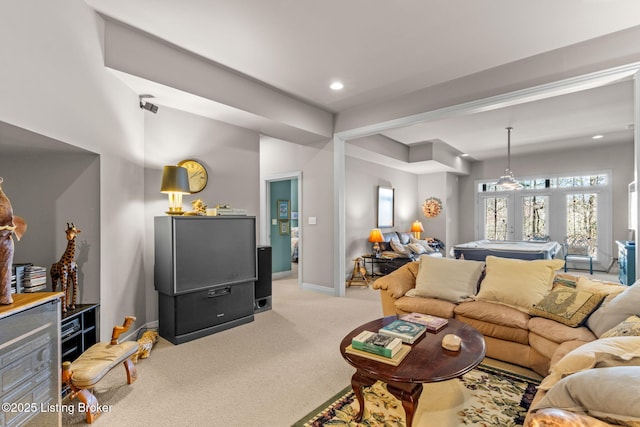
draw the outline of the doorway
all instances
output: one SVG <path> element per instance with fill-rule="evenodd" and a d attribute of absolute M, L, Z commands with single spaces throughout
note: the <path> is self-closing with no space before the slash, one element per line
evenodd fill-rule
<path fill-rule="evenodd" d="M 273 280 L 282 279 L 290 279 L 297 278 L 300 283 L 302 244 L 302 238 L 300 207 L 300 173 L 295 173 L 266 180 L 267 207 L 266 212 L 266 221 L 268 233 L 267 239 L 272 249 L 272 276 Z"/>

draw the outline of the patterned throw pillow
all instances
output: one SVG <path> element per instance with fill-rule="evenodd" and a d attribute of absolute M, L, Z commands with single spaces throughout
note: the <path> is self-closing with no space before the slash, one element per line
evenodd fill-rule
<path fill-rule="evenodd" d="M 613 328 L 604 333 L 600 338 L 614 337 L 625 336 L 640 336 L 640 317 L 634 315 L 629 317 L 624 321 L 619 324 Z"/>
<path fill-rule="evenodd" d="M 574 276 L 573 276 L 560 273 L 554 276 L 553 285 L 553 287 L 561 286 L 565 286 L 573 288 L 576 288 L 578 279 Z"/>
<path fill-rule="evenodd" d="M 571 327 L 576 327 L 582 324 L 589 315 L 600 305 L 606 294 L 596 293 L 585 291 L 580 291 L 570 287 L 564 286 L 557 286 L 538 303 L 532 307 L 529 311 L 531 315 L 547 318 L 561 323 Z"/>

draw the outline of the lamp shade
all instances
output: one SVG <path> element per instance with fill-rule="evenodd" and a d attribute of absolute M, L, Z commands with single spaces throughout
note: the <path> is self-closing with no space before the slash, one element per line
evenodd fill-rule
<path fill-rule="evenodd" d="M 423 226 L 421 222 L 416 220 L 412 224 L 411 229 L 410 231 L 414 233 L 419 232 L 423 232 L 424 230 Z"/>
<path fill-rule="evenodd" d="M 518 190 L 523 188 L 522 184 L 519 183 L 514 177 L 512 172 L 508 169 L 506 169 L 504 175 L 502 175 L 495 185 L 500 186 L 506 189 L 513 190 Z"/>
<path fill-rule="evenodd" d="M 377 229 L 372 229 L 370 233 L 369 240 L 371 242 L 377 243 L 384 242 L 384 237 L 381 230 L 376 228 Z"/>
<path fill-rule="evenodd" d="M 173 193 L 190 194 L 188 175 L 186 168 L 179 166 L 168 165 L 163 167 L 161 190 L 162 193 Z"/>

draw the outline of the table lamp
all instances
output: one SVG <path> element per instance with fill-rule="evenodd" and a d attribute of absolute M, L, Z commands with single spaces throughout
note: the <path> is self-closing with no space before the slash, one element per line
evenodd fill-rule
<path fill-rule="evenodd" d="M 413 234 L 416 239 L 420 240 L 421 238 L 421 234 L 424 230 L 422 223 L 417 220 L 412 223 L 411 230 L 410 230 Z"/>
<path fill-rule="evenodd" d="M 182 194 L 190 194 L 187 168 L 169 165 L 163 167 L 162 181 L 161 188 L 161 192 L 167 194 L 169 199 L 169 210 L 165 212 L 170 215 L 181 215 L 184 213 L 182 209 Z"/>
<path fill-rule="evenodd" d="M 381 230 L 376 228 L 371 230 L 369 238 L 369 241 L 374 243 L 373 248 L 375 256 L 378 257 L 380 256 L 380 247 L 379 243 L 385 241 L 384 237 Z"/>

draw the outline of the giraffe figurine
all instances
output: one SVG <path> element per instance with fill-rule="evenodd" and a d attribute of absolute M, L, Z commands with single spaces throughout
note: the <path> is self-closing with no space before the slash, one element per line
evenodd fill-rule
<path fill-rule="evenodd" d="M 67 312 L 68 308 L 75 309 L 78 290 L 77 269 L 77 265 L 75 261 L 75 241 L 76 237 L 81 231 L 72 223 L 67 223 L 66 235 L 67 243 L 66 250 L 58 262 L 52 264 L 50 272 L 52 280 L 52 290 L 55 292 L 57 288 L 57 282 L 60 281 L 61 289 L 63 293 L 62 300 L 62 311 Z M 69 304 L 68 292 L 72 294 L 71 304 Z M 69 286 L 71 281 L 73 288 Z"/>

